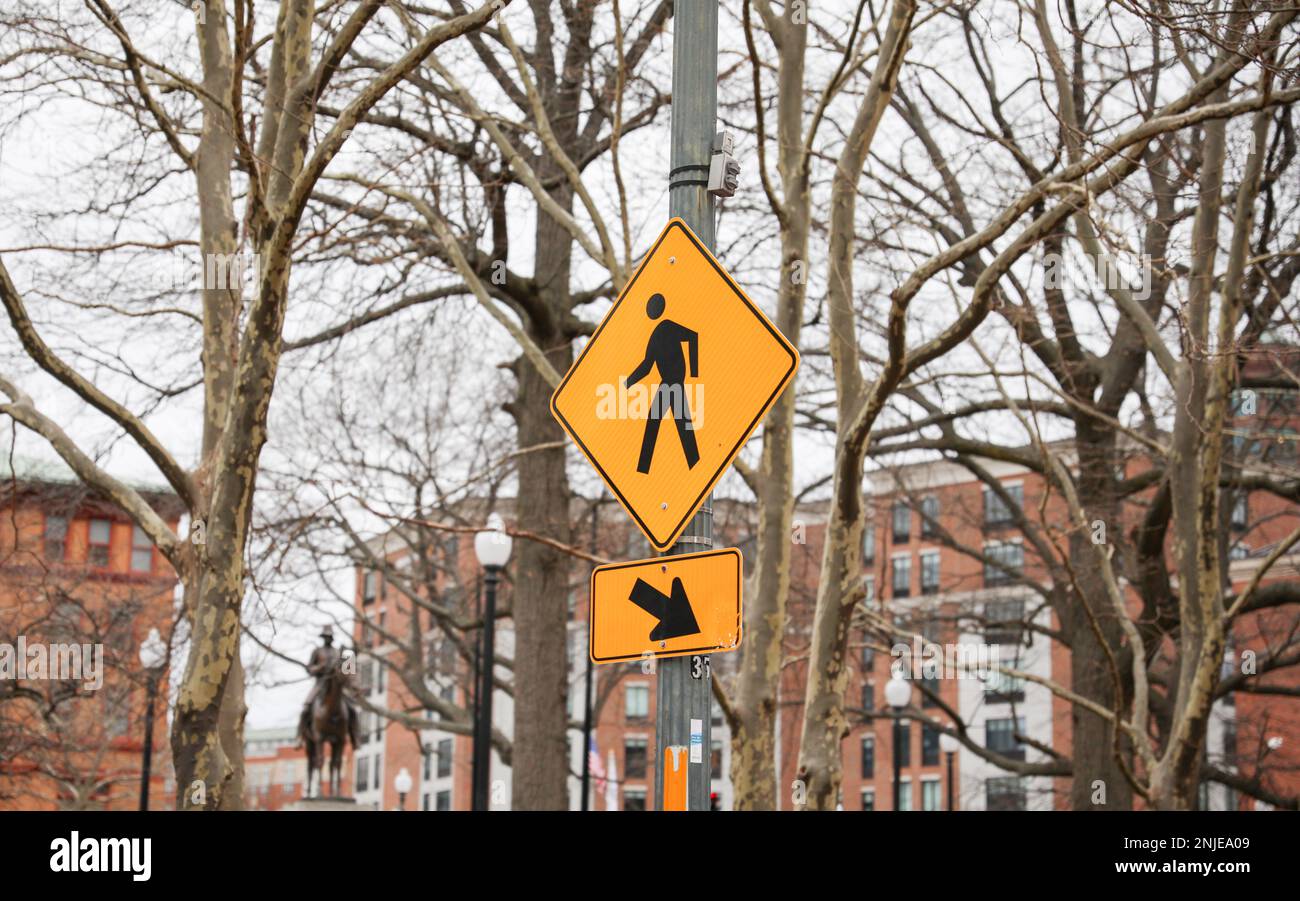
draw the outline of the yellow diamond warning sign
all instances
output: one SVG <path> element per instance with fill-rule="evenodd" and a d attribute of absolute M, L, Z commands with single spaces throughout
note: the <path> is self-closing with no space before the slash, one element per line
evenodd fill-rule
<path fill-rule="evenodd" d="M 683 221 L 675 218 L 666 227 L 551 398 L 552 412 L 655 548 L 666 551 L 673 543 L 797 371 L 798 352 L 753 303 Z"/>

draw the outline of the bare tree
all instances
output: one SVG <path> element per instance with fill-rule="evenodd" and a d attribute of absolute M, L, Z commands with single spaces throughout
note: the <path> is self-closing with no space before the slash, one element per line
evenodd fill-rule
<path fill-rule="evenodd" d="M 203 400 L 202 436 L 194 470 L 187 469 L 136 413 L 108 394 L 110 389 L 67 361 L 43 337 L 19 288 L 0 264 L 0 296 L 27 357 L 142 449 L 184 503 L 193 524 L 189 541 L 175 534 L 129 486 L 111 476 L 7 375 L 0 384 L 10 401 L 0 410 L 45 439 L 82 479 L 132 515 L 181 576 L 190 624 L 190 651 L 176 706 L 172 739 L 179 807 L 213 809 L 242 803 L 243 679 L 239 656 L 241 606 L 245 589 L 245 552 L 270 404 L 279 365 L 299 226 L 321 176 L 366 115 L 404 78 L 426 63 L 438 48 L 480 26 L 507 4 L 500 0 L 448 17 L 396 8 L 381 16 L 382 0 L 360 2 L 345 18 L 333 6 L 317 12 L 314 3 L 282 2 L 274 26 L 260 34 L 251 2 L 212 0 L 196 8 L 199 66 L 175 68 L 153 42 L 138 44 L 140 17 L 157 15 L 156 8 L 115 10 L 106 0 L 95 0 L 86 18 L 66 20 L 23 9 L 5 16 L 13 49 L 6 53 L 6 79 L 15 89 L 56 95 L 68 85 L 62 73 L 73 72 L 72 97 L 82 93 L 169 148 L 164 173 L 178 166 L 193 179 L 188 189 L 198 217 L 198 249 L 203 261 L 227 267 L 242 248 L 257 260 L 256 283 L 246 303 L 240 282 L 205 281 L 198 318 Z M 342 107 L 322 134 L 318 107 L 334 97 Z M 362 52 L 384 59 L 375 66 L 355 61 Z M 126 194 L 148 193 L 151 175 Z"/>
<path fill-rule="evenodd" d="M 1051 242 L 1060 227 L 1141 169 L 1153 137 L 1262 110 L 1293 101 L 1288 93 L 1244 89 L 1232 99 L 1225 93 L 1238 72 L 1266 57 L 1294 16 L 1290 12 L 1261 10 L 1248 46 L 1225 50 L 1207 71 L 1194 73 L 1184 94 L 1162 104 L 1152 101 L 1136 112 L 1138 124 L 1125 130 L 1105 125 L 1105 139 L 1047 169 L 1037 169 L 1023 154 L 1014 156 L 1018 165 L 1033 173 L 1029 189 L 992 208 L 989 223 L 980 229 L 953 176 L 953 168 L 931 140 L 928 153 L 943 181 L 938 195 L 955 210 L 959 225 L 941 230 L 948 247 L 923 261 L 891 293 L 884 334 L 885 354 L 874 380 L 868 383 L 860 370 L 857 319 L 850 290 L 837 290 L 835 279 L 852 277 L 851 242 L 836 243 L 832 218 L 832 272 L 830 310 L 839 407 L 834 495 L 815 623 L 801 752 L 801 777 L 806 780 L 810 807 L 833 806 L 838 782 L 838 746 L 844 731 L 842 704 L 845 676 L 844 655 L 852 612 L 862 595 L 857 556 L 862 530 L 861 471 L 874 423 L 891 397 L 933 362 L 968 338 L 1003 297 L 1003 283 L 1017 261 L 1043 242 Z M 973 292 L 954 320 L 916 347 L 908 348 L 908 306 L 930 279 L 954 265 Z M 845 173 L 837 202 L 849 211 L 843 231 L 850 233 L 857 174 Z M 927 138 L 905 88 L 898 96 L 901 111 L 925 145 Z M 1033 220 L 1000 249 L 993 247 L 1028 213 Z M 990 84 L 994 123 L 1005 123 L 996 107 L 999 97 Z M 970 30 L 970 15 L 958 6 L 951 13 Z M 1043 349 L 1027 331 L 1020 339 L 1036 353 Z M 942 422 L 945 411 L 936 403 L 926 413 Z M 994 130 L 1000 144 L 1007 141 L 1009 125 Z M 1048 43 L 1051 32 L 1040 28 L 1039 39 Z M 985 249 L 995 254 L 989 263 L 980 258 Z M 906 185 L 907 173 L 899 172 L 899 186 Z M 976 53 L 977 70 L 989 81 Z"/>

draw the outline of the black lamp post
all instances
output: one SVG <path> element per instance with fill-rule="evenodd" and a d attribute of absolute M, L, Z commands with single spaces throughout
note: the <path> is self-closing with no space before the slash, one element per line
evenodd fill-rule
<path fill-rule="evenodd" d="M 503 569 L 509 558 L 512 542 L 499 515 L 493 514 L 488 519 L 487 528 L 475 536 L 475 551 L 480 564 L 484 567 L 485 601 L 483 615 L 483 640 L 479 671 L 478 699 L 473 744 L 474 755 L 472 771 L 472 810 L 485 811 L 489 809 L 489 778 L 490 768 L 496 593 Z"/>
<path fill-rule="evenodd" d="M 956 738 L 944 732 L 939 738 L 940 747 L 946 758 L 947 780 L 947 810 L 951 811 L 955 809 L 955 788 L 953 767 L 955 754 L 960 744 Z"/>
<path fill-rule="evenodd" d="M 139 810 L 148 811 L 153 738 L 154 709 L 159 680 L 167 658 L 167 649 L 160 636 L 157 628 L 151 628 L 146 638 L 141 644 L 139 651 L 139 659 L 145 672 L 146 680 L 146 704 L 144 722 Z"/>
<path fill-rule="evenodd" d="M 892 709 L 894 722 L 893 733 L 893 810 L 900 811 L 903 721 L 900 714 L 910 700 L 912 690 L 910 684 L 896 674 L 887 682 L 884 691 L 886 703 Z"/>

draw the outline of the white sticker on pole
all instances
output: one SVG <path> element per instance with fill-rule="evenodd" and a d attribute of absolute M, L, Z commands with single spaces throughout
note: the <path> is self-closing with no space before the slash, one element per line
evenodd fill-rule
<path fill-rule="evenodd" d="M 690 763 L 695 764 L 702 763 L 703 757 L 703 720 L 691 718 L 690 723 Z"/>

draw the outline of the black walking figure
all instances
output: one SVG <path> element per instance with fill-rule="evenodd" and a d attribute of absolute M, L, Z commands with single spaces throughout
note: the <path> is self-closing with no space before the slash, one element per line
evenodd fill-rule
<path fill-rule="evenodd" d="M 658 369 L 660 384 L 650 407 L 637 469 L 641 474 L 649 472 L 660 424 L 663 416 L 671 412 L 689 468 L 693 468 L 699 458 L 692 420 L 685 390 L 686 366 L 681 344 L 689 344 L 689 377 L 698 378 L 698 334 L 671 320 L 664 320 L 655 327 L 648 341 L 644 358 L 627 378 L 626 387 L 631 388 L 647 375 L 653 367 Z M 657 292 L 647 301 L 646 312 L 651 320 L 658 319 L 665 311 L 665 298 Z"/>

